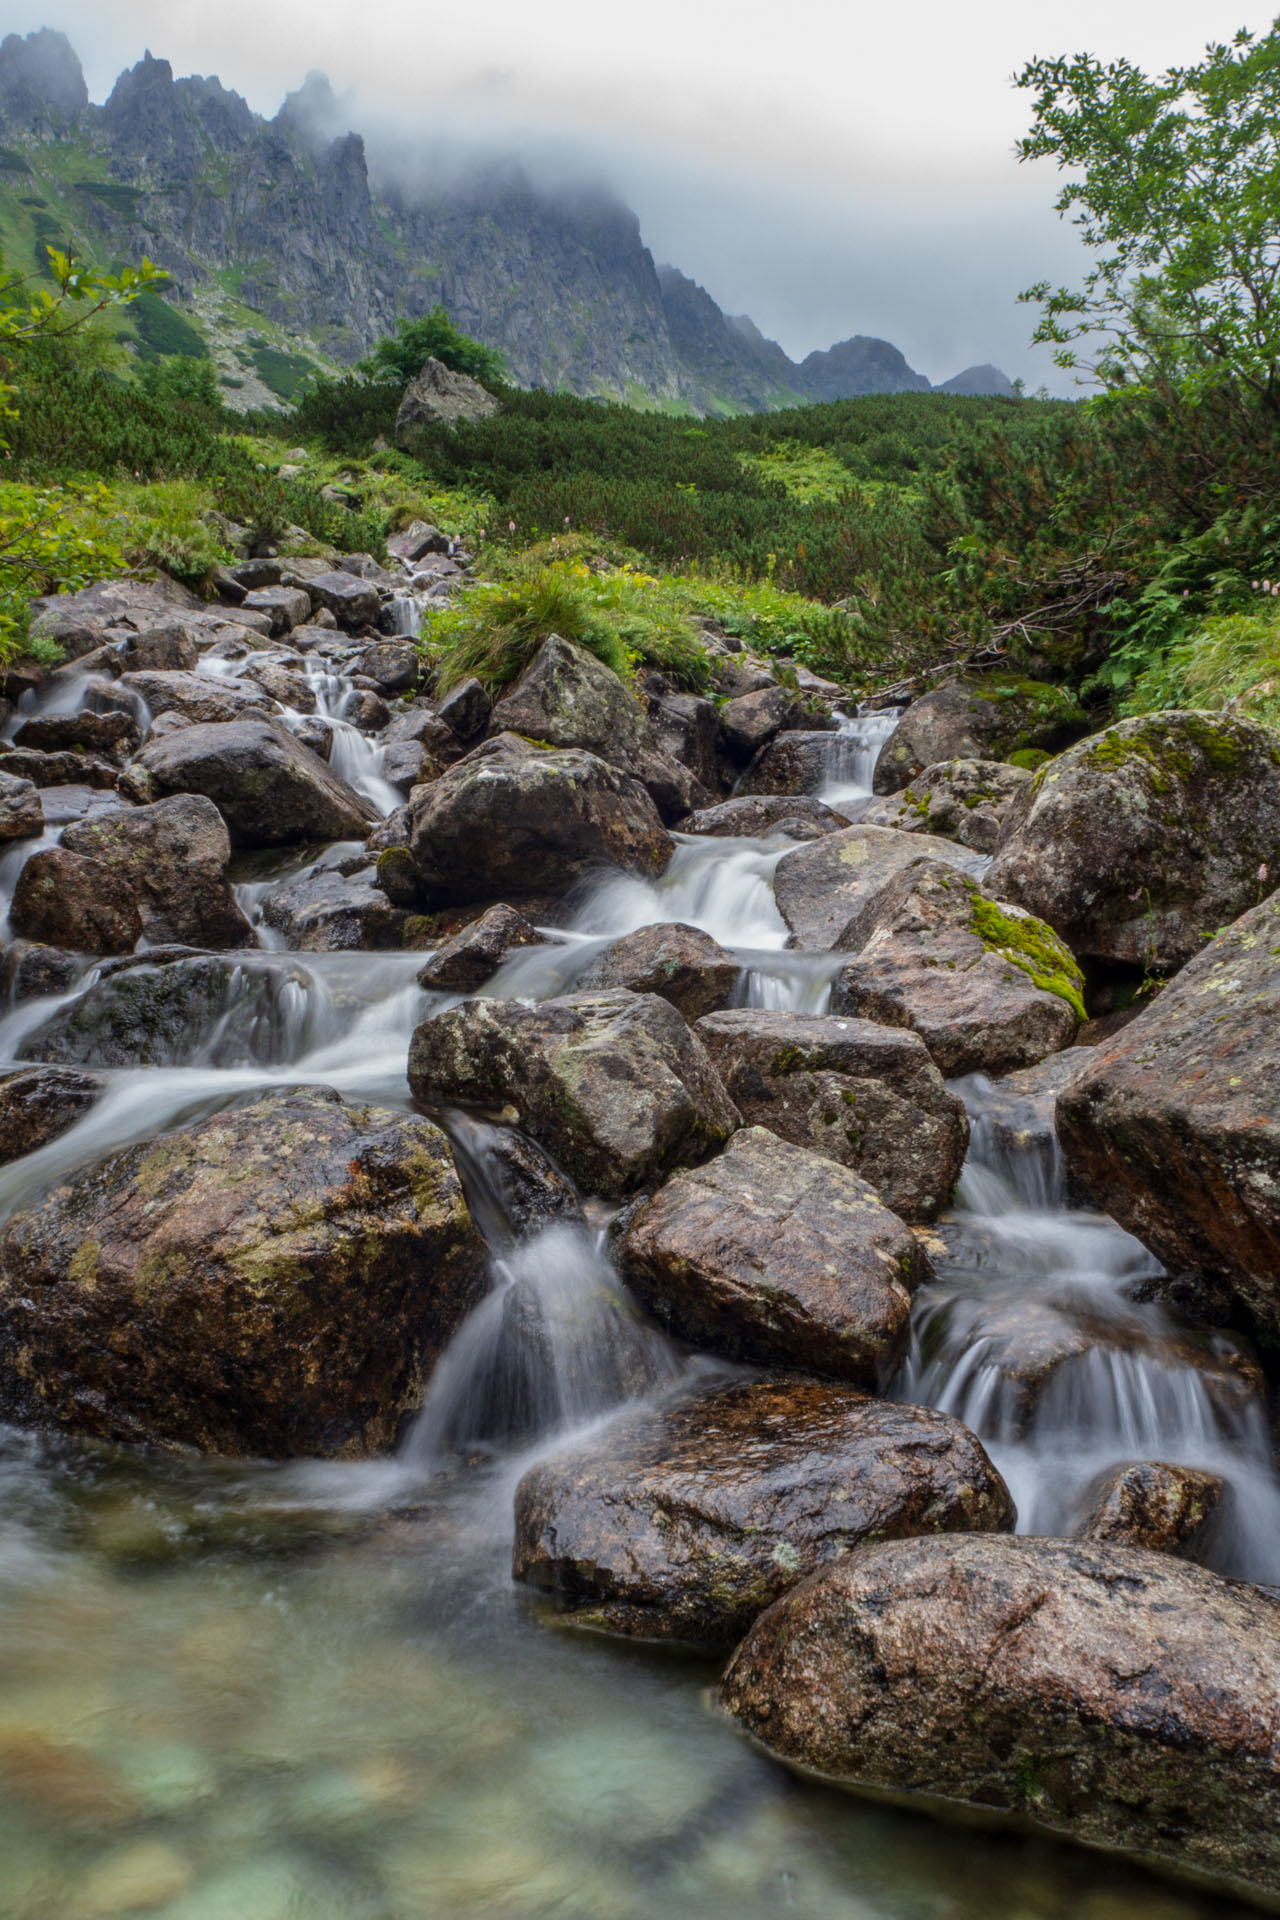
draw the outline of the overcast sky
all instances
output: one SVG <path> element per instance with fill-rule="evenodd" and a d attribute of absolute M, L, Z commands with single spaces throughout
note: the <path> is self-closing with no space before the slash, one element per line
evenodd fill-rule
<path fill-rule="evenodd" d="M 854 0 L 656 0 L 624 8 L 584 0 L 487 0 L 483 8 L 425 8 L 419 0 L 219 0 L 42 0 L 20 0 L 6 27 L 60 26 L 80 53 L 93 99 L 105 98 L 117 72 L 148 48 L 182 72 L 216 73 L 268 116 L 311 67 L 325 69 L 339 92 L 354 91 L 353 125 L 402 137 L 456 138 L 531 155 L 541 169 L 582 170 L 609 181 L 638 211 L 650 249 L 702 282 L 728 312 L 746 312 L 795 357 L 856 332 L 888 337 L 933 381 L 986 359 L 1036 385 L 1065 391 L 1046 354 L 1028 349 L 1033 316 L 1014 297 L 1030 281 L 1069 277 L 1079 254 L 1051 207 L 1059 182 L 1052 166 L 1019 167 L 1012 148 L 1026 127 L 1030 102 L 1011 77 L 1031 57 L 1086 51 L 1156 69 L 1196 59 L 1207 41 L 1270 25 L 1272 11 L 1231 0 L 920 0 L 897 6 Z"/>

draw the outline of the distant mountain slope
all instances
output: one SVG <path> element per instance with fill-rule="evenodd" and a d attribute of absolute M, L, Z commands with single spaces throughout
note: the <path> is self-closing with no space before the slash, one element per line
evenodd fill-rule
<path fill-rule="evenodd" d="M 123 322 L 143 352 L 210 351 L 229 398 L 247 406 L 288 398 L 309 368 L 350 365 L 396 324 L 442 301 L 461 328 L 505 353 L 516 382 L 699 412 L 757 411 L 861 394 L 930 388 L 890 343 L 858 335 L 796 365 L 746 317 L 728 318 L 705 290 L 674 267 L 656 267 L 633 212 L 606 190 L 542 191 L 515 162 L 410 190 L 372 170 L 359 133 L 332 135 L 341 111 L 325 76 L 312 73 L 269 123 L 214 77 L 175 78 L 168 62 L 149 54 L 119 77 L 105 105 L 91 105 L 78 59 L 64 35 L 46 30 L 0 41 L 0 234 L 10 268 L 40 269 L 46 244 L 72 244 L 100 259 L 138 260 L 145 252 L 173 277 L 168 298 L 193 324 L 184 327 L 153 297 Z"/>
<path fill-rule="evenodd" d="M 990 396 L 1012 396 L 1015 391 L 1014 385 L 1001 370 L 989 364 L 980 364 L 968 368 L 936 388 L 941 392 L 973 397 Z"/>

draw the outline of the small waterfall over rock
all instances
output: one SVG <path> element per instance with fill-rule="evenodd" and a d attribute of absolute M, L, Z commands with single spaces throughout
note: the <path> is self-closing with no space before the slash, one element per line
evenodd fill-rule
<path fill-rule="evenodd" d="M 849 715 L 837 711 L 838 730 L 832 737 L 827 762 L 825 779 L 816 796 L 836 811 L 854 820 L 870 798 L 875 765 L 882 748 L 896 727 L 901 709 L 890 707 L 874 711 Z"/>

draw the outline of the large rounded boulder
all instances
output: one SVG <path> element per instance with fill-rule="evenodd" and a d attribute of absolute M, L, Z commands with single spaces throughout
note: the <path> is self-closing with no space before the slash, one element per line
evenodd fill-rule
<path fill-rule="evenodd" d="M 1217 714 L 1173 711 L 1126 720 L 1075 746 L 1041 769 L 1013 803 L 1003 841 L 985 884 L 999 897 L 1020 905 L 1055 928 L 1076 955 L 1168 974 L 1190 959 L 1216 931 L 1256 903 L 1280 881 L 1280 739 L 1272 730 L 1243 719 Z"/>
<path fill-rule="evenodd" d="M 1059 747 L 1083 730 L 1087 722 L 1083 711 L 1058 687 L 1005 673 L 966 676 L 946 682 L 908 706 L 879 755 L 872 780 L 875 794 L 897 794 L 927 769 L 948 760 L 1006 760 L 1013 751 Z"/>
<path fill-rule="evenodd" d="M 1280 1599 L 1163 1554 L 1090 1542 L 971 1536 L 891 1541 L 862 1547 L 792 1589 L 757 1621 L 729 1664 L 720 1698 L 748 1733 L 785 1762 L 851 1789 L 1016 1816 L 1055 1833 L 1276 1894 L 1280 1877 Z"/>
<path fill-rule="evenodd" d="M 134 801 L 152 802 L 174 793 L 203 794 L 219 808 L 235 846 L 263 846 L 364 838 L 376 819 L 375 810 L 283 725 L 266 717 L 188 726 L 151 742 L 120 776 L 120 788 Z"/>
<path fill-rule="evenodd" d="M 734 1385 L 679 1405 L 633 1412 L 537 1465 L 518 1486 L 513 1564 L 516 1577 L 552 1594 L 568 1622 L 629 1636 L 731 1645 L 765 1606 L 811 1573 L 871 1538 L 1009 1529 L 1015 1516 L 1007 1490 L 981 1445 L 959 1422 L 934 1410 L 882 1402 L 828 1383 L 774 1378 Z"/>
<path fill-rule="evenodd" d="M 61 846 L 99 862 L 131 889 L 138 904 L 144 937 L 153 944 L 179 943 L 218 950 L 256 945 L 253 929 L 236 903 L 228 875 L 231 847 L 226 824 L 214 803 L 202 795 L 177 794 L 148 806 L 99 812 L 64 829 Z"/>
<path fill-rule="evenodd" d="M 388 1450 L 404 1417 L 421 1403 L 434 1360 L 484 1290 L 485 1257 L 443 1134 L 424 1118 L 346 1104 L 324 1088 L 283 1090 L 115 1154 L 9 1220 L 0 1233 L 0 1417 L 109 1439 L 192 1446 L 217 1454 L 366 1456 Z"/>
<path fill-rule="evenodd" d="M 594 754 L 578 749 L 544 749 L 505 733 L 481 745 L 411 797 L 409 813 L 409 848 L 420 889 L 429 900 L 460 902 L 520 899 L 552 889 L 563 892 L 592 872 L 610 867 L 654 878 L 669 864 L 674 846 L 647 791 L 639 782 Z"/>

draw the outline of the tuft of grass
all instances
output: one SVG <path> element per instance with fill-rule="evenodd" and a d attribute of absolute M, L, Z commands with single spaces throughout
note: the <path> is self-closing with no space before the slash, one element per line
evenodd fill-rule
<path fill-rule="evenodd" d="M 1149 712 L 1171 707 L 1197 708 L 1209 711 L 1230 710 L 1250 719 L 1280 728 L 1280 603 L 1268 593 L 1259 595 L 1257 609 L 1204 619 L 1139 676 L 1124 707 L 1126 713 Z"/>

